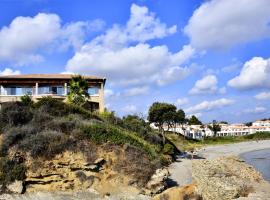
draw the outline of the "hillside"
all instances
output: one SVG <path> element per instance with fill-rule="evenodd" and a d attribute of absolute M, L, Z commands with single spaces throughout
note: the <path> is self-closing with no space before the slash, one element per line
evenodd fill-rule
<path fill-rule="evenodd" d="M 173 147 L 168 144 L 163 145 L 162 140 L 158 134 L 152 130 L 148 124 L 138 118 L 130 116 L 122 119 L 115 117 L 113 113 L 107 112 L 100 114 L 91 113 L 86 109 L 46 97 L 36 103 L 28 102 L 10 102 L 2 105 L 0 113 L 0 126 L 1 130 L 0 141 L 0 178 L 1 192 L 7 192 L 12 190 L 11 187 L 14 182 L 21 181 L 23 187 L 22 192 L 41 191 L 51 191 L 82 190 L 92 188 L 102 193 L 109 194 L 121 190 L 135 192 L 147 191 L 151 193 L 151 188 L 146 188 L 147 184 L 156 170 L 172 161 Z"/>

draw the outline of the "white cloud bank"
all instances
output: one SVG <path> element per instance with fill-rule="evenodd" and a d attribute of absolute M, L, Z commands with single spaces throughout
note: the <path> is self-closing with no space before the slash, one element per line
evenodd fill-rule
<path fill-rule="evenodd" d="M 195 48 L 202 49 L 226 49 L 235 45 L 258 40 L 270 37 L 270 14 L 269 10 L 270 4 L 270 0 L 210 0 L 202 4 L 199 8 L 194 11 L 193 15 L 190 19 L 188 25 L 184 28 L 184 32 L 190 37 L 191 43 Z"/>
<path fill-rule="evenodd" d="M 257 106 L 259 107 L 255 107 L 254 109 L 248 109 L 244 110 L 244 113 L 257 114 L 258 114 L 264 113 L 268 110 L 264 107 Z"/>
<path fill-rule="evenodd" d="M 228 85 L 235 88 L 240 90 L 244 90 L 260 88 L 270 88 L 270 59 L 264 59 L 260 57 L 255 57 L 245 63 L 239 75 L 228 82 Z"/>
<path fill-rule="evenodd" d="M 183 79 L 191 73 L 191 68 L 181 66 L 194 55 L 195 51 L 191 46 L 184 46 L 183 49 L 175 53 L 170 52 L 167 46 L 163 45 L 157 46 L 151 46 L 145 42 L 149 40 L 163 38 L 176 32 L 176 25 L 169 27 L 163 23 L 152 13 L 145 7 L 141 7 L 134 4 L 131 7 L 131 14 L 129 19 L 125 26 L 115 24 L 102 35 L 95 38 L 91 41 L 83 45 L 81 49 L 77 51 L 75 55 L 67 63 L 66 70 L 77 73 L 99 75 L 109 78 L 111 83 L 126 85 L 130 85 L 154 83 L 160 85 L 165 85 L 174 81 Z"/>
<path fill-rule="evenodd" d="M 270 92 L 262 92 L 260 93 L 255 96 L 255 98 L 258 100 L 270 100 Z"/>
<path fill-rule="evenodd" d="M 209 75 L 205 76 L 201 79 L 197 81 L 196 82 L 194 86 L 189 92 L 189 94 L 195 95 L 198 94 L 211 94 L 217 92 L 218 87 L 217 86 L 218 81 L 215 75 Z"/>
<path fill-rule="evenodd" d="M 80 48 L 84 40 L 85 35 L 88 29 L 92 29 L 94 30 L 100 28 L 102 21 L 98 20 L 91 22 L 84 22 L 78 21 L 78 22 L 61 25 L 61 20 L 59 16 L 55 14 L 40 13 L 33 17 L 24 17 L 20 16 L 15 18 L 10 24 L 9 26 L 5 26 L 0 29 L 0 61 L 4 61 L 9 62 L 16 65 L 23 65 L 38 62 L 43 60 L 41 53 L 41 51 L 49 53 L 49 52 L 58 51 L 65 49 L 71 46 L 75 48 L 75 49 Z"/>
<path fill-rule="evenodd" d="M 2 71 L 0 71 L 0 76 L 11 75 L 17 75 L 21 73 L 19 70 L 13 70 L 9 68 L 6 68 Z"/>
<path fill-rule="evenodd" d="M 185 112 L 190 113 L 196 113 L 206 111 L 210 111 L 216 109 L 221 108 L 225 106 L 228 106 L 234 103 L 234 100 L 223 98 L 212 101 L 204 101 L 198 104 L 193 106 L 186 109 L 185 108 Z"/>
<path fill-rule="evenodd" d="M 178 98 L 175 103 L 177 106 L 181 106 L 185 105 L 189 102 L 188 98 Z"/>
<path fill-rule="evenodd" d="M 201 79 L 196 81 L 195 85 L 193 87 L 189 92 L 189 94 L 193 95 L 206 94 L 216 94 L 214 93 L 225 94 L 226 92 L 226 87 L 218 88 L 218 80 L 216 76 L 214 75 L 206 75 Z"/>

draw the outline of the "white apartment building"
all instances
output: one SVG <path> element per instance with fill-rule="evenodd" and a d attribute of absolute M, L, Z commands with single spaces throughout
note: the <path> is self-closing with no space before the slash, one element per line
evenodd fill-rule
<path fill-rule="evenodd" d="M 221 130 L 217 132 L 217 136 L 221 137 L 232 136 L 242 136 L 256 133 L 257 132 L 270 132 L 270 120 L 267 120 L 263 121 L 259 120 L 252 123 L 252 126 L 247 126 L 244 124 L 219 124 L 221 128 Z M 175 125 L 177 126 L 169 129 L 167 129 L 167 126 L 164 126 L 164 129 L 170 131 L 178 133 L 192 139 L 201 139 L 204 137 L 210 137 L 214 136 L 214 132 L 209 129 L 207 124 L 205 125 Z"/>

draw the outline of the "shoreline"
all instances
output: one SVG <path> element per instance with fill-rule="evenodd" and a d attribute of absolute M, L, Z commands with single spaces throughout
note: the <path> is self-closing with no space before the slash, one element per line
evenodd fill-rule
<path fill-rule="evenodd" d="M 217 145 L 211 145 L 203 147 L 197 151 L 199 157 L 201 157 L 207 159 L 213 159 L 226 156 L 236 156 L 240 157 L 241 154 L 258 150 L 269 149 L 270 147 L 270 140 L 260 140 L 258 141 L 247 141 L 236 143 Z M 182 158 L 181 159 L 177 159 L 177 161 L 171 164 L 169 168 L 170 175 L 170 179 L 176 184 L 179 186 L 183 186 L 192 182 L 192 159 Z"/>
<path fill-rule="evenodd" d="M 250 152 L 258 150 L 270 149 L 270 140 L 260 140 L 256 141 L 247 141 L 236 143 L 227 144 L 219 145 L 210 145 L 202 148 L 197 151 L 199 156 L 206 158 L 211 159 L 223 156 L 231 156 L 229 155 L 239 156 L 244 153 Z"/>

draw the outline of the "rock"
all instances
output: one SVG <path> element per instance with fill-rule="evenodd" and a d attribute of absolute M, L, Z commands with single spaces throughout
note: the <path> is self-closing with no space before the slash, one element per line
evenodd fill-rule
<path fill-rule="evenodd" d="M 262 176 L 254 169 L 244 163 L 236 157 L 223 157 L 210 160 L 197 160 L 193 161 L 192 168 L 192 173 L 193 179 L 197 184 L 198 193 L 202 195 L 203 199 L 208 200 L 214 200 L 218 199 L 227 200 L 234 199 L 240 197 L 245 197 L 249 195 L 253 190 L 253 186 L 259 182 L 263 180 Z"/>
<path fill-rule="evenodd" d="M 169 175 L 169 171 L 165 168 L 161 169 L 157 169 L 154 175 L 153 174 L 150 180 L 147 184 L 146 187 L 146 189 L 150 190 L 150 194 L 156 194 L 160 193 L 167 187 L 166 180 L 168 179 Z"/>
<path fill-rule="evenodd" d="M 94 164 L 98 165 L 102 165 L 106 163 L 104 162 L 106 162 L 104 158 L 98 158 L 100 159 L 96 159 L 94 163 Z"/>
<path fill-rule="evenodd" d="M 166 190 L 160 194 L 156 195 L 152 200 L 188 200 L 201 200 L 201 197 L 197 194 L 196 193 L 196 189 L 195 184 L 191 184 L 183 187 L 176 187 L 170 188 Z"/>
<path fill-rule="evenodd" d="M 10 192 L 20 194 L 22 194 L 24 190 L 24 186 L 23 181 L 17 181 L 16 179 L 16 181 L 8 185 L 7 188 Z"/>

